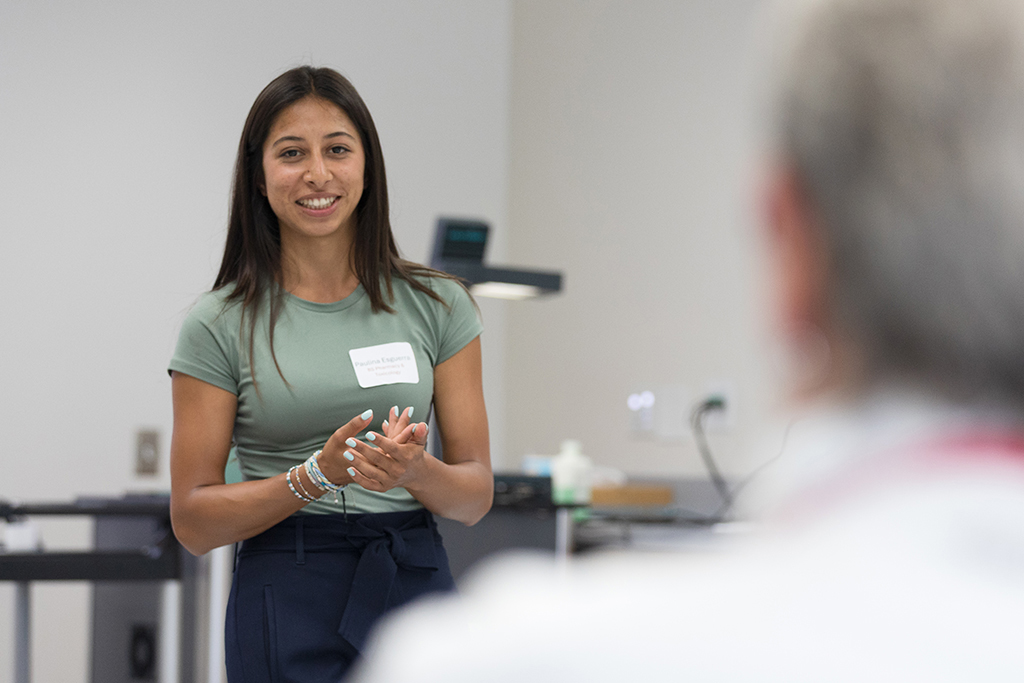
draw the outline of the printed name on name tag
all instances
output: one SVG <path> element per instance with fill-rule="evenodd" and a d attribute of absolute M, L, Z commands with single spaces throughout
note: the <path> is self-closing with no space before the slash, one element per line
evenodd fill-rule
<path fill-rule="evenodd" d="M 403 383 L 415 384 L 419 382 L 418 370 L 413 350 L 409 342 L 393 342 L 390 343 L 350 350 L 349 353 L 359 385 L 363 388 L 367 388 L 390 384 Z"/>

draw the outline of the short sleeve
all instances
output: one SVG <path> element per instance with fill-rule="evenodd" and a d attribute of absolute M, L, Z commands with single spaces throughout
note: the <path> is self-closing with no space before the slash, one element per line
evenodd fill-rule
<path fill-rule="evenodd" d="M 189 313 L 182 324 L 175 350 L 167 370 L 189 375 L 237 395 L 240 375 L 238 353 L 239 326 L 230 323 L 227 319 L 235 317 L 227 315 L 220 298 L 209 294 L 203 297 Z"/>
<path fill-rule="evenodd" d="M 482 333 L 483 327 L 478 310 L 468 291 L 454 280 L 439 280 L 444 286 L 437 288 L 451 308 L 446 313 L 438 351 L 436 363 L 441 363 L 454 355 Z"/>

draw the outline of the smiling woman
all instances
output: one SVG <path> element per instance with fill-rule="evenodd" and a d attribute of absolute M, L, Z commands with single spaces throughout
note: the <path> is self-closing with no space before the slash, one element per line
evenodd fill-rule
<path fill-rule="evenodd" d="M 195 554 L 240 541 L 226 624 L 229 681 L 336 681 L 346 672 L 362 648 L 371 626 L 384 612 L 427 592 L 452 589 L 453 583 L 433 513 L 473 524 L 490 508 L 493 487 L 482 388 L 478 314 L 467 291 L 448 276 L 400 258 L 390 227 L 384 163 L 372 118 L 352 84 L 332 70 L 301 67 L 280 75 L 259 95 L 246 121 L 238 153 L 225 254 L 213 291 L 203 295 L 185 321 L 169 368 L 173 376 L 174 427 L 171 451 L 173 525 L 180 542 Z M 441 433 L 443 460 L 426 453 L 427 425 L 412 418 L 433 410 Z M 234 449 L 245 481 L 226 485 L 225 464 Z M 379 370 L 401 356 L 401 367 L 392 373 Z"/>

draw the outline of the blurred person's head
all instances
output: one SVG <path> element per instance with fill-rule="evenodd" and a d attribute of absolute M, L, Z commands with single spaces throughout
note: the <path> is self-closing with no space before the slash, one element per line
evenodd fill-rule
<path fill-rule="evenodd" d="M 859 390 L 883 382 L 908 382 L 960 399 L 990 398 L 1024 401 L 1024 14 L 1013 0 L 801 0 L 774 91 L 777 165 L 768 193 L 780 274 L 784 320 L 797 337 L 826 339 L 830 363 L 809 390 Z"/>

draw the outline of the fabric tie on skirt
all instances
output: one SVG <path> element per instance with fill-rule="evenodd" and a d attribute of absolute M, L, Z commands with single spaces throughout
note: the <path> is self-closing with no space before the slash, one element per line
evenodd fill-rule
<path fill-rule="evenodd" d="M 423 525 L 422 519 L 415 519 L 399 527 L 375 527 L 370 520 L 360 520 L 349 529 L 347 539 L 361 554 L 356 568 L 351 591 L 337 632 L 358 651 L 362 651 L 374 620 L 389 608 L 398 569 L 418 571 L 435 571 L 439 569 L 433 528 Z"/>

